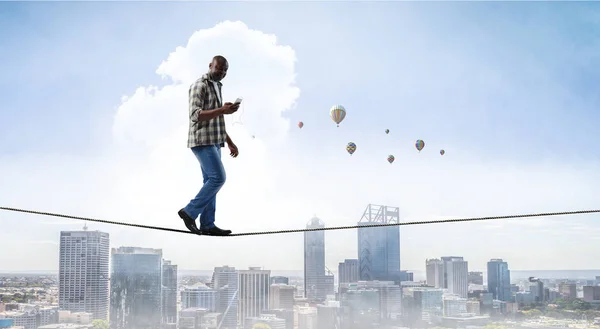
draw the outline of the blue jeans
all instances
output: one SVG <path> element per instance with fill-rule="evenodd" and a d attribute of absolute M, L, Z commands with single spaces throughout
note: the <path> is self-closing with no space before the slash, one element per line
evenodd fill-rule
<path fill-rule="evenodd" d="M 200 214 L 200 229 L 209 229 L 215 226 L 216 196 L 219 191 L 226 181 L 226 176 L 224 167 L 221 160 L 221 146 L 217 144 L 208 146 L 199 146 L 191 149 L 194 154 L 200 163 L 203 176 L 203 180 L 204 184 L 194 199 L 191 200 L 184 210 L 190 217 L 196 219 Z"/>

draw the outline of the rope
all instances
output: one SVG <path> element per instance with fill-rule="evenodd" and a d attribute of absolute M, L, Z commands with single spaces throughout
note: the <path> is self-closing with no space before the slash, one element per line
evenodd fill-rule
<path fill-rule="evenodd" d="M 397 223 L 373 223 L 366 225 L 340 226 L 333 227 L 313 228 L 285 230 L 265 231 L 251 232 L 232 234 L 227 236 L 246 236 L 275 234 L 296 233 L 316 231 L 344 230 L 351 229 L 358 229 L 368 227 L 406 226 L 413 225 L 435 224 L 493 220 L 502 219 L 510 219 L 572 215 L 596 213 L 600 213 L 600 209 L 595 210 L 585 210 L 527 214 L 523 214 L 496 216 L 465 218 L 425 221 L 416 221 Z M 109 224 L 127 226 L 180 233 L 197 234 L 190 231 L 129 223 L 111 221 L 82 217 L 61 214 L 14 208 L 4 207 L 0 207 L 0 210 L 28 213 L 39 215 L 59 217 L 87 221 Z"/>

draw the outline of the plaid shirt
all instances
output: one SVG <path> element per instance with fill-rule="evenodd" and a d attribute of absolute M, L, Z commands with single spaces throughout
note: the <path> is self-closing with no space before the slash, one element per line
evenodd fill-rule
<path fill-rule="evenodd" d="M 204 110 L 212 110 L 222 107 L 221 96 L 222 83 L 211 81 L 207 74 L 205 74 L 189 87 L 189 127 L 187 147 L 214 145 L 218 144 L 223 148 L 227 136 L 225 122 L 223 114 L 208 121 L 198 121 L 198 115 Z"/>

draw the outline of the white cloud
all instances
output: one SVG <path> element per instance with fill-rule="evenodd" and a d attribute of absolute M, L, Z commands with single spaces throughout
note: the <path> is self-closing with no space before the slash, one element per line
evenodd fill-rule
<path fill-rule="evenodd" d="M 228 181 L 218 196 L 217 225 L 239 232 L 300 228 L 316 213 L 329 226 L 354 224 L 369 202 L 400 207 L 403 220 L 410 221 L 590 208 L 600 203 L 597 187 L 600 180 L 596 163 L 574 169 L 558 164 L 515 165 L 507 162 L 482 163 L 461 152 L 460 147 L 448 148 L 444 157 L 428 148 L 418 155 L 410 143 L 394 152 L 397 160 L 392 166 L 384 160 L 388 152 L 374 136 L 367 136 L 351 158 L 344 152 L 342 139 L 340 149 L 320 158 L 314 149 L 327 147 L 341 137 L 304 129 L 301 137 L 291 138 L 290 129 L 297 129 L 284 115 L 294 109 L 301 92 L 294 84 L 296 56 L 292 48 L 278 44 L 274 36 L 250 29 L 241 22 L 225 22 L 211 28 L 194 32 L 186 46 L 175 49 L 155 72 L 166 80 L 166 86 L 142 86 L 123 98 L 114 116 L 112 154 L 91 159 L 56 156 L 21 158 L 0 164 L 4 184 L 0 184 L 0 196 L 10 205 L 125 222 L 185 229 L 176 213 L 196 194 L 203 181 L 199 165 L 186 145 L 188 124 L 187 93 L 189 84 L 206 71 L 211 58 L 218 53 L 228 58 L 231 67 L 224 83 L 223 95 L 226 100 L 244 97 L 243 108 L 237 118 L 227 118 L 229 132 L 240 148 L 240 158 L 232 159 L 224 152 Z M 517 268 L 533 268 L 553 263 L 564 239 L 564 226 L 570 218 L 534 219 L 401 227 L 403 268 L 420 269 L 425 258 L 453 254 L 462 254 L 477 268 L 491 257 L 504 257 Z M 203 237 L 89 223 L 89 228 L 110 231 L 112 246 L 131 245 L 164 249 L 165 256 L 186 269 L 195 268 L 205 269 L 224 264 L 240 267 L 260 265 L 273 269 L 302 269 L 302 234 L 225 238 Z M 334 270 L 337 262 L 356 257 L 356 230 L 326 232 L 328 266 Z M 13 232 L 38 236 L 27 240 L 41 241 L 57 239 L 59 229 L 32 231 L 37 224 L 57 219 L 10 214 L 16 225 Z M 39 262 L 35 252 L 40 246 L 31 246 L 31 252 L 22 249 L 14 259 L 25 257 L 36 259 L 30 269 L 56 267 L 57 252 L 44 248 L 44 260 Z M 545 238 L 551 241 L 543 246 L 547 258 L 523 258 L 523 249 L 539 246 Z M 563 267 L 589 267 L 580 263 L 586 259 L 565 256 Z M 578 232 L 584 232 L 585 223 L 579 221 L 576 226 Z M 338 134 L 363 134 L 339 129 Z M 64 229 L 73 229 L 73 225 L 65 225 Z"/>
<path fill-rule="evenodd" d="M 240 149 L 240 157 L 231 160 L 225 148 L 223 154 L 228 180 L 218 197 L 217 225 L 237 231 L 267 229 L 270 221 L 278 222 L 278 210 L 264 211 L 269 205 L 267 194 L 278 185 L 269 171 L 276 169 L 272 160 L 280 156 L 277 152 L 285 143 L 286 133 L 290 127 L 289 121 L 282 116 L 283 112 L 293 108 L 300 91 L 294 84 L 295 53 L 290 47 L 278 45 L 274 36 L 250 29 L 242 22 L 224 22 L 210 29 L 194 32 L 186 47 L 179 47 L 159 66 L 157 73 L 174 82 L 162 88 L 138 88 L 134 95 L 124 98 L 116 114 L 113 131 L 117 145 L 121 150 L 144 149 L 127 158 L 137 164 L 134 171 L 122 171 L 117 191 L 118 207 L 130 222 L 142 218 L 146 224 L 183 227 L 175 212 L 188 202 L 203 184 L 199 165 L 186 145 L 188 124 L 187 113 L 187 94 L 190 83 L 207 71 L 209 62 L 214 55 L 223 54 L 230 63 L 228 76 L 224 79 L 223 96 L 227 101 L 243 96 L 243 106 L 239 113 L 227 118 L 229 133 Z M 213 266 L 227 260 L 224 256 L 235 254 L 232 248 L 232 253 L 208 253 L 202 263 Z M 192 237 L 182 242 L 178 240 L 172 247 L 191 248 L 208 238 Z M 208 239 L 215 248 L 227 248 L 234 244 L 239 251 L 240 244 L 231 240 Z M 243 124 L 231 125 L 235 121 Z"/>

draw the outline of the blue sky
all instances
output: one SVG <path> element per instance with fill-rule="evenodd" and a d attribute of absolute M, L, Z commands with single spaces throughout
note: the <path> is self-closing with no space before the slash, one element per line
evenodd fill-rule
<path fill-rule="evenodd" d="M 226 20 L 244 22 L 249 28 L 276 35 L 278 44 L 293 47 L 296 59 L 293 68 L 300 93 L 294 109 L 283 113 L 293 127 L 300 120 L 306 124 L 302 130 L 291 130 L 283 147 L 266 143 L 262 146 L 270 156 L 267 178 L 308 186 L 289 191 L 305 203 L 307 215 L 319 211 L 333 218 L 324 222 L 347 226 L 347 209 L 338 215 L 324 203 L 345 199 L 361 212 L 367 202 L 386 202 L 401 206 L 413 221 L 430 210 L 440 216 L 479 216 L 488 211 L 500 214 L 517 211 L 556 210 L 595 206 L 600 199 L 592 194 L 600 180 L 600 129 L 600 99 L 597 89 L 600 73 L 600 6 L 594 3 L 508 2 L 396 2 L 271 2 L 178 3 L 156 2 L 0 2 L 0 61 L 5 64 L 0 79 L 0 169 L 3 161 L 10 173 L 0 179 L 0 193 L 19 205 L 45 196 L 30 189 L 59 180 L 65 187 L 57 187 L 54 203 L 47 201 L 47 206 L 71 212 L 88 211 L 90 216 L 101 217 L 90 208 L 68 205 L 69 198 L 80 197 L 81 179 L 89 179 L 96 166 L 120 166 L 111 157 L 99 158 L 114 151 L 113 130 L 122 96 L 134 94 L 137 88 L 153 85 L 163 87 L 174 83 L 157 75 L 157 68 L 178 47 L 186 47 L 194 31 L 211 28 Z M 540 244 L 547 236 L 531 237 L 535 224 L 525 230 L 507 224 L 494 233 L 501 251 L 504 234 L 524 234 L 512 239 Z M 281 82 L 283 74 L 268 65 L 244 78 L 247 86 L 268 78 Z M 327 117 L 332 104 L 344 104 L 349 114 L 339 129 Z M 397 193 L 381 191 L 379 180 L 386 173 L 398 180 L 387 185 L 413 184 Z M 173 178 L 159 165 L 146 164 L 147 156 L 128 166 Z M 26 231 L 34 241 L 51 241 L 55 235 L 31 231 L 25 226 L 12 228 L 15 236 Z M 241 72 L 251 72 L 239 62 L 231 60 L 229 79 L 240 79 Z M 351 168 L 343 147 L 350 139 L 359 145 Z M 406 163 L 406 172 L 392 172 L 385 159 L 390 151 L 397 155 L 394 169 Z M 598 218 L 589 216 L 578 222 L 579 234 L 596 225 Z M 426 150 L 419 160 L 413 160 L 415 139 L 426 141 Z M 423 257 L 441 256 L 434 252 L 407 256 L 413 269 Z M 248 102 L 248 128 L 257 118 L 257 105 Z M 260 166 L 240 161 L 239 173 L 260 170 Z M 21 175 L 30 179 L 18 194 L 12 185 Z M 340 185 L 351 176 L 358 192 L 348 192 Z M 255 128 L 266 139 L 277 125 Z M 462 233 L 475 241 L 487 235 L 467 230 Z M 441 167 L 438 149 L 445 148 L 447 167 Z M 138 179 L 152 183 L 161 179 L 149 173 Z M 556 248 L 576 235 L 555 238 Z M 336 251 L 336 258 L 351 257 L 352 252 Z M 173 106 L 167 110 L 184 115 L 186 110 Z M 372 165 L 367 162 L 380 155 L 382 164 Z M 536 269 L 531 265 L 522 259 L 520 269 Z M 429 229 L 413 228 L 420 234 L 435 234 Z M 530 196 L 533 190 L 548 191 L 544 196 Z M 183 149 L 185 140 L 166 145 Z M 479 260 L 503 255 L 472 255 Z M 468 201 L 487 194 L 487 201 Z M 301 179 L 313 176 L 315 186 Z M 323 195 L 310 198 L 316 187 Z M 192 58 L 203 66 L 207 58 Z M 423 177 L 405 178 L 411 171 Z M 117 241 L 134 244 L 123 235 Z M 38 183 L 32 176 L 50 179 Z M 301 214 L 296 223 L 308 221 Z M 289 172 L 305 174 L 290 178 Z M 100 201 L 107 212 L 114 210 Z M 133 125 L 124 128 L 139 133 Z M 415 240 L 408 246 L 420 248 Z M 106 185 L 113 181 L 97 178 Z M 297 269 L 286 262 L 282 267 Z"/>
<path fill-rule="evenodd" d="M 357 125 L 379 132 L 382 120 L 391 122 L 409 136 L 420 136 L 424 139 L 443 138 L 450 144 L 468 148 L 481 156 L 535 161 L 541 157 L 571 157 L 597 161 L 600 148 L 595 141 L 599 133 L 594 124 L 600 117 L 598 94 L 594 86 L 600 75 L 598 48 L 598 6 L 593 3 L 271 3 L 75 3 L 71 2 L 33 3 L 2 3 L 2 31 L 0 60 L 7 64 L 0 81 L 1 104 L 0 149 L 3 154 L 39 149 L 61 152 L 92 152 L 102 135 L 101 125 L 109 124 L 116 99 L 141 84 L 162 84 L 153 71 L 165 54 L 184 42 L 191 32 L 226 19 L 241 20 L 253 28 L 277 35 L 281 43 L 293 46 L 299 58 L 297 83 L 304 92 L 298 106 L 309 108 L 324 107 L 341 99 L 360 108 L 348 122 L 348 129 L 358 129 Z M 413 89 L 431 89 L 432 96 L 443 88 L 447 108 L 432 108 L 428 99 L 421 99 L 415 108 L 403 109 L 404 98 L 411 97 Z M 462 76 L 449 76 L 446 71 L 456 58 L 471 58 L 473 67 L 492 66 L 497 72 L 470 72 L 466 66 Z M 499 90 L 478 90 L 477 80 L 488 74 L 502 74 Z M 325 126 L 330 122 L 319 118 L 320 111 L 307 111 L 301 119 Z M 511 89 L 527 89 L 532 94 L 529 100 L 511 99 Z M 434 66 L 439 76 L 418 76 L 418 68 Z M 467 111 L 463 107 L 479 106 L 477 94 L 486 98 L 487 107 Z M 421 40 L 410 38 L 417 32 L 430 36 Z M 552 95 L 544 93 L 549 87 L 559 93 Z"/>

